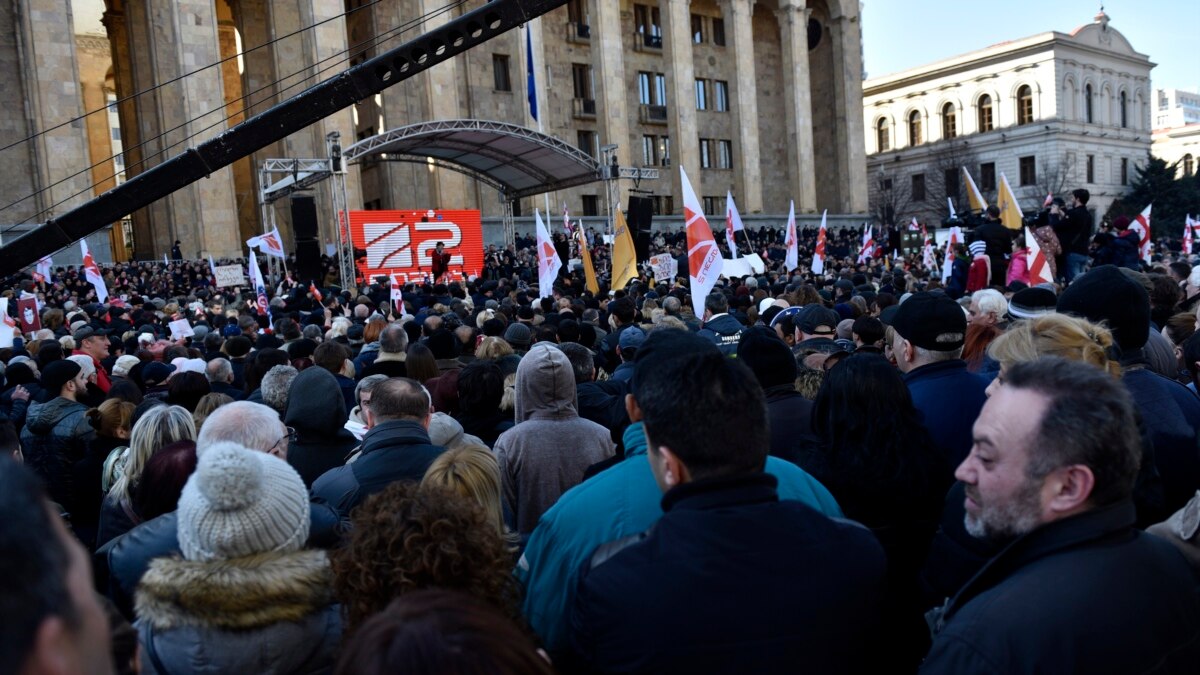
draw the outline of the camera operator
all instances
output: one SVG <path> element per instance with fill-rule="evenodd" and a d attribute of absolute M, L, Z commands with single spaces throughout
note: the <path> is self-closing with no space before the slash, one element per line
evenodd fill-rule
<path fill-rule="evenodd" d="M 1093 225 L 1092 215 L 1086 207 L 1091 194 L 1085 189 L 1080 188 L 1072 191 L 1072 207 L 1062 212 L 1057 224 L 1051 223 L 1052 228 L 1057 235 L 1062 247 L 1062 254 L 1058 261 L 1059 269 L 1065 270 L 1065 278 L 1068 283 L 1083 272 L 1088 260 L 1088 246 L 1092 235 Z"/>

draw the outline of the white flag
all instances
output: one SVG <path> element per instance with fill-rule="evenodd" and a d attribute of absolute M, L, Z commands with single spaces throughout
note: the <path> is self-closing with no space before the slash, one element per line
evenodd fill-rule
<path fill-rule="evenodd" d="M 949 218 L 952 220 L 957 219 L 956 211 L 951 197 L 947 197 L 948 204 L 949 208 Z"/>
<path fill-rule="evenodd" d="M 794 212 L 794 201 L 790 201 L 787 225 L 785 268 L 789 273 L 798 267 L 798 241 L 796 224 Z"/>
<path fill-rule="evenodd" d="M 726 236 L 732 260 L 739 257 L 739 252 L 735 238 L 735 233 L 744 229 L 742 221 L 736 207 L 731 191 L 727 191 L 726 228 Z"/>
<path fill-rule="evenodd" d="M 826 252 L 827 231 L 826 226 L 827 208 L 823 212 L 813 257 L 812 270 L 813 274 L 823 274 Z"/>
<path fill-rule="evenodd" d="M 254 251 L 250 249 L 249 256 L 249 279 L 255 290 L 256 300 L 256 308 L 259 315 L 264 316 L 269 316 L 269 306 L 266 289 L 265 282 L 262 276 Z"/>
<path fill-rule="evenodd" d="M 86 280 L 94 286 L 98 302 L 102 304 L 106 302 L 108 295 L 106 284 L 104 279 L 89 250 L 85 240 L 80 240 Z"/>
<path fill-rule="evenodd" d="M 37 262 L 35 270 L 35 280 L 39 282 L 47 282 L 51 279 L 52 260 L 50 256 L 47 256 L 42 258 Z"/>
<path fill-rule="evenodd" d="M 875 243 L 873 237 L 873 228 L 869 225 L 864 226 L 862 243 L 857 261 L 859 265 L 868 262 L 873 253 L 875 247 Z"/>
<path fill-rule="evenodd" d="M 960 227 L 955 226 L 950 228 L 950 235 L 947 242 L 946 253 L 943 261 L 942 278 L 942 283 L 945 284 L 949 279 L 951 275 L 955 258 L 955 254 L 954 250 L 956 245 L 962 242 L 962 237 Z"/>
<path fill-rule="evenodd" d="M 262 253 L 281 258 L 286 258 L 281 237 L 277 227 L 270 232 L 249 239 L 245 242 L 249 248 L 258 248 Z"/>
<path fill-rule="evenodd" d="M 689 274 L 693 309 L 697 317 L 703 317 L 705 300 L 723 270 L 723 260 L 714 239 L 711 227 L 706 218 L 700 202 L 695 193 L 682 166 L 680 168 L 688 252 Z"/>
<path fill-rule="evenodd" d="M 539 292 L 539 299 L 551 296 L 554 283 L 562 266 L 562 262 L 555 249 L 549 234 L 537 209 L 535 209 L 535 214 L 537 241 Z"/>
<path fill-rule="evenodd" d="M 216 268 L 215 263 L 211 254 L 207 257 L 210 264 L 210 271 L 215 280 L 216 274 Z"/>

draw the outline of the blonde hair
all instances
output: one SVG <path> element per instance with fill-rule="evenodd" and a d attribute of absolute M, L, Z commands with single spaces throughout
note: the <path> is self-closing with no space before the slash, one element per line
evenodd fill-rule
<path fill-rule="evenodd" d="M 1054 356 L 1076 361 L 1081 361 L 1098 367 L 1115 377 L 1120 377 L 1121 372 L 1119 364 L 1108 356 L 1114 343 L 1111 332 L 1102 325 L 1068 315 L 1055 313 L 1020 321 L 1014 324 L 1004 333 L 993 340 L 987 351 L 989 356 L 1000 363 L 1002 368 L 1007 368 L 1015 364 L 1035 360 L 1043 356 Z"/>
<path fill-rule="evenodd" d="M 233 398 L 227 394 L 222 393 L 212 392 L 200 398 L 193 413 L 193 422 L 198 433 L 204 422 L 216 409 L 226 404 L 234 402 Z"/>
<path fill-rule="evenodd" d="M 107 399 L 97 407 L 88 411 L 87 416 L 91 425 L 99 435 L 112 438 L 116 438 L 116 432 L 122 429 L 128 431 L 133 413 L 136 408 L 136 404 L 118 399 Z"/>
<path fill-rule="evenodd" d="M 511 346 L 500 337 L 490 336 L 483 338 L 475 351 L 475 355 L 477 359 L 496 359 L 513 354 L 514 352 Z"/>
<path fill-rule="evenodd" d="M 159 449 L 177 441 L 196 439 L 196 429 L 191 413 L 181 406 L 171 405 L 158 405 L 145 412 L 132 429 L 129 444 L 130 450 L 123 474 L 113 486 L 108 496 L 118 501 L 129 499 L 133 488 L 139 480 L 146 463 Z"/>
<path fill-rule="evenodd" d="M 500 469 L 493 453 L 484 445 L 468 444 L 459 447 L 447 449 L 434 460 L 427 470 L 421 482 L 422 489 L 429 486 L 441 487 L 474 501 L 482 507 L 489 521 L 495 524 L 499 533 L 506 538 L 510 536 L 503 519 Z"/>

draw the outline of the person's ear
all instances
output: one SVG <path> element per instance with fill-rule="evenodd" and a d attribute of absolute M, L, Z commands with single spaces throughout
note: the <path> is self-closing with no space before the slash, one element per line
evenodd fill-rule
<path fill-rule="evenodd" d="M 34 644 L 27 663 L 33 666 L 29 672 L 34 672 L 64 675 L 73 671 L 78 665 L 71 656 L 76 653 L 68 627 L 62 617 L 50 616 L 42 621 L 34 635 Z"/>
<path fill-rule="evenodd" d="M 1044 510 L 1059 517 L 1073 514 L 1088 502 L 1095 486 L 1095 477 L 1090 467 L 1082 464 L 1074 464 L 1057 469 L 1047 476 L 1043 489 L 1046 500 Z"/>
<path fill-rule="evenodd" d="M 638 404 L 633 394 L 626 394 L 625 399 L 625 408 L 628 416 L 631 422 L 638 422 L 642 421 L 642 413 Z"/>
<path fill-rule="evenodd" d="M 657 451 L 661 458 L 661 462 L 662 472 L 661 477 L 664 484 L 669 488 L 674 487 L 690 480 L 690 476 L 686 467 L 676 454 L 667 447 L 663 446 L 659 446 Z"/>

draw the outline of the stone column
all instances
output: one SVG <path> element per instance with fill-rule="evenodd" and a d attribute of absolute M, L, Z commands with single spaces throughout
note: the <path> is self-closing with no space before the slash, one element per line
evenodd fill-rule
<path fill-rule="evenodd" d="M 802 213 L 816 213 L 822 208 L 836 208 L 836 205 L 817 205 L 816 189 L 807 30 L 810 10 L 805 7 L 806 0 L 780 0 L 780 8 L 777 14 L 780 30 L 786 121 L 788 140 L 788 162 L 792 188 L 796 201 L 797 210 Z M 863 119 L 860 112 L 857 120 Z"/>
<path fill-rule="evenodd" d="M 594 25 L 591 34 L 591 52 L 594 71 L 598 76 L 595 81 L 597 89 L 597 111 L 602 132 L 601 144 L 618 144 L 617 157 L 621 166 L 639 165 L 639 148 L 635 146 L 630 136 L 630 123 L 627 101 L 628 97 L 624 59 L 623 27 L 619 3 L 608 0 L 593 0 L 591 8 Z"/>
<path fill-rule="evenodd" d="M 431 208 L 438 200 L 431 173 L 425 166 L 406 162 L 380 162 L 370 171 L 382 174 L 378 183 L 384 187 L 383 207 L 396 209 L 411 208 Z M 358 121 L 360 130 L 376 125 L 376 133 L 431 119 L 432 115 L 429 111 L 430 99 L 424 92 L 428 82 L 426 73 L 384 90 L 379 98 L 380 104 L 377 108 L 382 116 L 384 129 L 379 127 L 378 120 L 368 113 Z M 378 3 L 372 10 L 374 26 L 369 35 L 377 35 L 391 28 L 402 25 L 419 15 L 421 0 L 404 0 Z M 380 47 L 367 49 L 367 58 L 375 57 L 381 50 L 402 44 L 411 32 L 384 42 Z M 376 109 L 376 106 L 362 105 L 360 115 L 366 110 Z"/>
<path fill-rule="evenodd" d="M 459 94 L 461 57 L 455 57 L 429 69 L 419 77 L 424 86 L 424 93 L 428 102 L 429 120 L 457 119 L 463 117 Z M 451 209 L 465 207 L 467 197 L 475 192 L 468 189 L 467 178 L 458 172 L 437 168 L 431 172 L 431 191 L 435 202 L 427 208 Z M 424 35 L 441 27 L 457 16 L 457 12 L 443 12 L 425 21 L 421 30 Z M 420 0 L 421 15 L 427 15 L 445 6 L 444 0 Z M 524 72 L 524 61 L 519 69 Z M 523 84 L 525 78 L 519 78 Z"/>
<path fill-rule="evenodd" d="M 661 12 L 663 20 L 664 47 L 668 61 L 669 112 L 672 160 L 684 168 L 698 198 L 702 197 L 698 130 L 695 97 L 695 84 L 692 37 L 690 30 L 690 0 L 662 0 L 661 4 L 667 7 Z M 677 212 L 683 213 L 683 194 L 679 175 L 672 167 L 671 176 L 672 194 L 676 196 L 675 207 Z"/>
<path fill-rule="evenodd" d="M 736 200 L 742 204 L 741 209 L 748 213 L 759 213 L 763 211 L 763 197 L 762 193 L 756 74 L 752 20 L 754 0 L 726 0 L 722 6 L 722 13 L 732 18 L 732 43 L 730 47 L 735 59 L 735 79 L 729 101 L 733 116 L 733 123 L 737 131 L 738 179 Z"/>
<path fill-rule="evenodd" d="M 845 213 L 866 213 L 868 209 L 868 191 L 866 177 L 866 152 L 863 126 L 861 36 L 856 3 L 846 3 L 850 13 L 838 15 L 835 3 L 831 20 L 831 29 L 835 69 L 834 84 L 837 97 L 835 104 L 839 112 L 837 129 L 838 159 L 837 176 L 841 190 L 841 210 Z"/>

